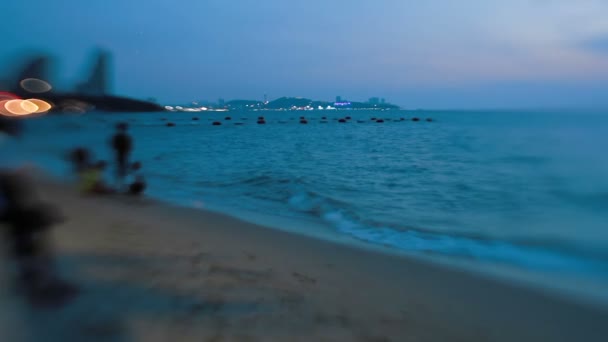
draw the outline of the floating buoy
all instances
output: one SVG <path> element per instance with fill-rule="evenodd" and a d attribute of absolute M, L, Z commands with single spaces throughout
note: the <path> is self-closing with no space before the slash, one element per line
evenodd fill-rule
<path fill-rule="evenodd" d="M 420 121 L 420 119 L 416 117 L 412 118 L 412 122 L 413 121 L 417 122 Z"/>
<path fill-rule="evenodd" d="M 215 121 L 211 124 L 214 126 L 218 126 L 222 125 L 222 123 L 218 121 Z"/>
<path fill-rule="evenodd" d="M 307 120 L 303 119 L 301 119 L 300 122 L 300 124 L 306 124 L 309 122 Z"/>
<path fill-rule="evenodd" d="M 238 126 L 245 124 L 241 122 L 237 122 L 233 124 L 238 125 L 240 125 Z"/>
<path fill-rule="evenodd" d="M 384 120 L 380 119 L 378 119 L 377 118 L 376 123 L 384 123 Z"/>
<path fill-rule="evenodd" d="M 432 122 L 435 121 L 431 118 L 427 118 L 426 121 L 428 122 Z"/>
<path fill-rule="evenodd" d="M 174 127 L 175 125 L 175 123 L 169 122 L 165 125 L 168 127 Z"/>
<path fill-rule="evenodd" d="M 350 116 L 346 116 L 345 119 L 347 120 L 351 120 L 351 117 Z"/>
<path fill-rule="evenodd" d="M 257 124 L 266 124 L 266 121 L 264 120 L 259 120 L 258 119 Z"/>
<path fill-rule="evenodd" d="M 322 120 L 326 120 L 328 119 L 324 116 L 323 115 Z"/>
<path fill-rule="evenodd" d="M 345 123 L 348 121 L 345 119 L 339 119 L 338 122 L 341 123 Z"/>
<path fill-rule="evenodd" d="M 200 119 L 197 117 L 193 117 L 192 119 L 193 121 L 197 121 Z"/>
<path fill-rule="evenodd" d="M 229 116 L 225 117 L 225 120 L 231 120 L 231 118 L 232 117 Z"/>
<path fill-rule="evenodd" d="M 369 120 L 375 121 L 376 119 L 377 118 L 373 117 Z"/>

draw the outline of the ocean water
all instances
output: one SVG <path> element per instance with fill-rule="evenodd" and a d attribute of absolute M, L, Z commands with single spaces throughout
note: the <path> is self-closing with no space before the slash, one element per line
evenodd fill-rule
<path fill-rule="evenodd" d="M 319 237 L 359 242 L 397 253 L 407 253 L 457 261 L 476 267 L 506 269 L 559 277 L 575 284 L 590 281 L 601 287 L 608 284 L 608 111 L 348 111 L 112 114 L 101 113 L 76 116 L 51 116 L 27 121 L 27 133 L 21 140 L 3 140 L 0 150 L 3 164 L 32 161 L 60 176 L 68 175 L 65 152 L 76 145 L 90 147 L 98 158 L 110 160 L 108 141 L 116 121 L 129 121 L 135 142 L 134 159 L 143 163 L 150 196 L 176 204 L 222 211 L 246 219 Z M 433 118 L 434 122 L 412 122 L 412 117 Z M 267 125 L 256 125 L 256 117 L 266 116 Z M 351 116 L 349 123 L 338 123 L 337 118 Z M 299 124 L 299 116 L 307 116 L 308 125 Z M 166 127 L 163 118 L 175 123 L 176 127 Z M 387 119 L 384 123 L 373 123 L 372 117 Z M 224 125 L 211 126 L 216 119 Z M 320 123 L 323 116 L 328 118 L 328 123 Z"/>

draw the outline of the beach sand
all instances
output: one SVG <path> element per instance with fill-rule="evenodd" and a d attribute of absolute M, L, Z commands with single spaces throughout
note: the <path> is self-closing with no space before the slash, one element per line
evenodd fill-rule
<path fill-rule="evenodd" d="M 83 197 L 67 186 L 41 180 L 38 187 L 41 198 L 59 205 L 67 220 L 52 232 L 61 276 L 80 287 L 80 294 L 63 307 L 51 309 L 29 308 L 11 286 L 8 261 L 0 261 L 0 341 L 606 341 L 608 337 L 608 311 L 541 292 L 411 258 L 389 255 L 327 242 L 258 226 L 216 213 L 171 206 L 143 199 Z"/>

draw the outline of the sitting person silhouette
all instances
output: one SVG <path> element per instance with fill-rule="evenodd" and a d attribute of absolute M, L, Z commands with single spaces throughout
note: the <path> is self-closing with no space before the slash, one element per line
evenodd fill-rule
<path fill-rule="evenodd" d="M 114 193 L 115 191 L 104 182 L 103 177 L 103 173 L 107 165 L 106 161 L 99 161 L 95 164 L 89 166 L 80 173 L 80 182 L 81 180 L 80 189 L 84 194 L 105 194 Z"/>
<path fill-rule="evenodd" d="M 140 172 L 142 166 L 141 162 L 134 162 L 131 166 L 131 172 L 134 177 L 134 182 L 129 185 L 127 193 L 134 196 L 138 196 L 142 194 L 146 188 L 146 184 L 145 180 L 143 176 Z"/>

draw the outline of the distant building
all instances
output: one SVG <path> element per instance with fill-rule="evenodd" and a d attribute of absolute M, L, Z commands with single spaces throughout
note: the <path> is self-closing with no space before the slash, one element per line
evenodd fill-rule
<path fill-rule="evenodd" d="M 88 95 L 108 95 L 111 91 L 110 70 L 110 65 L 111 53 L 101 50 L 96 53 L 92 73 L 86 81 L 77 86 L 77 92 Z"/>
<path fill-rule="evenodd" d="M 338 103 L 343 102 L 341 96 L 336 96 L 336 101 L 334 102 Z"/>
<path fill-rule="evenodd" d="M 12 86 L 6 88 L 14 91 L 18 95 L 23 96 L 27 96 L 30 94 L 24 90 L 20 84 L 22 80 L 30 78 L 40 79 L 48 82 L 52 81 L 49 78 L 49 71 L 51 64 L 51 59 L 47 56 L 36 56 L 27 62 L 22 71 L 19 73 L 15 82 L 6 82 Z"/>

